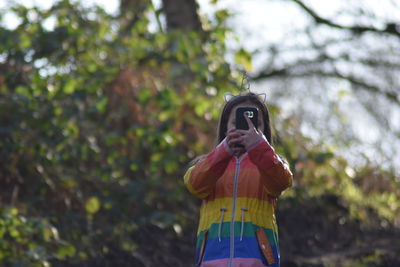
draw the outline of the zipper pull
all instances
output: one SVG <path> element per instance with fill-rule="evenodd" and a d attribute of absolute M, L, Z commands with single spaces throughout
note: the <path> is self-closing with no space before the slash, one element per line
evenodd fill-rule
<path fill-rule="evenodd" d="M 244 228 L 244 214 L 247 210 L 248 211 L 247 207 L 241 207 L 241 228 L 240 241 L 242 241 Z"/>
<path fill-rule="evenodd" d="M 220 210 L 221 212 L 220 223 L 218 229 L 218 237 L 220 243 L 221 241 L 221 234 L 222 226 L 224 215 L 224 213 L 228 210 L 224 207 L 223 206 Z"/>

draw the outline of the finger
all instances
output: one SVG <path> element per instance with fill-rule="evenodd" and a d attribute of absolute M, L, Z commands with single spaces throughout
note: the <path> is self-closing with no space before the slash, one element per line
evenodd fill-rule
<path fill-rule="evenodd" d="M 238 137 L 233 140 L 236 144 L 239 144 L 243 142 L 243 137 L 241 136 L 242 137 Z"/>
<path fill-rule="evenodd" d="M 234 138 L 230 140 L 229 140 L 228 144 L 233 145 L 231 144 L 236 144 L 242 140 L 238 138 Z"/>
<path fill-rule="evenodd" d="M 240 136 L 242 136 L 248 134 L 248 131 L 250 130 L 237 130 L 237 134 Z"/>
<path fill-rule="evenodd" d="M 256 129 L 256 128 L 251 120 L 248 116 L 244 116 L 246 120 L 249 127 L 249 129 Z"/>
<path fill-rule="evenodd" d="M 228 145 L 230 145 L 234 144 L 238 142 L 237 137 L 233 138 L 230 139 L 226 141 L 228 141 Z"/>
<path fill-rule="evenodd" d="M 242 142 L 243 140 L 243 138 L 241 137 L 235 137 L 237 138 L 233 138 L 229 140 L 228 144 L 230 145 L 234 145 Z"/>
<path fill-rule="evenodd" d="M 234 138 L 242 135 L 242 134 L 238 132 L 233 132 L 235 133 L 229 133 L 228 136 L 227 134 L 228 138 Z"/>

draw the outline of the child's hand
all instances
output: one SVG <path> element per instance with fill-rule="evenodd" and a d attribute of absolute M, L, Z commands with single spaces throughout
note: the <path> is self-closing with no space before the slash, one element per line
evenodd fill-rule
<path fill-rule="evenodd" d="M 243 147 L 239 147 L 236 145 L 241 144 L 242 140 L 241 136 L 243 135 L 239 133 L 237 129 L 233 128 L 234 129 L 230 129 L 227 134 L 227 143 L 233 154 L 237 156 L 245 152 L 245 148 Z"/>
<path fill-rule="evenodd" d="M 236 133 L 241 135 L 240 137 L 236 139 L 239 143 L 244 145 L 246 149 L 246 150 L 261 139 L 263 138 L 263 134 L 257 130 L 252 121 L 246 116 L 244 116 L 249 126 L 249 130 L 236 130 Z"/>

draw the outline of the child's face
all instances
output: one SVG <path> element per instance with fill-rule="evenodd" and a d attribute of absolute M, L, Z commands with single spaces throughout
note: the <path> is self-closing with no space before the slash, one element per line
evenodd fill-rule
<path fill-rule="evenodd" d="M 242 103 L 236 106 L 232 109 L 228 119 L 227 130 L 228 132 L 230 129 L 237 128 L 235 127 L 236 119 L 236 109 L 239 107 L 253 107 L 257 108 L 257 106 L 255 104 L 247 102 L 243 103 Z M 259 111 L 258 120 L 258 125 L 254 125 L 257 127 L 257 130 L 263 133 L 264 131 L 264 122 L 261 111 L 260 113 Z"/>

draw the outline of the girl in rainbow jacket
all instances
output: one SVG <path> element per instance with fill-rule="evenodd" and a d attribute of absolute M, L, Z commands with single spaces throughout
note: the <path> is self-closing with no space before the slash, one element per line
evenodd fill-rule
<path fill-rule="evenodd" d="M 287 165 L 275 152 L 271 144 L 271 130 L 268 109 L 259 96 L 253 93 L 232 97 L 225 105 L 222 112 L 218 128 L 218 145 L 212 152 L 202 158 L 193 166 L 189 168 L 184 177 L 185 185 L 191 193 L 202 200 L 200 211 L 200 219 L 197 236 L 196 255 L 196 265 L 203 267 L 215 266 L 222 267 L 244 267 L 279 266 L 280 260 L 278 242 L 278 230 L 274 211 L 277 197 L 292 184 L 292 174 Z M 257 128 L 247 116 L 245 117 L 250 129 L 240 130 L 235 128 L 235 112 L 238 107 L 256 107 L 259 111 Z"/>

